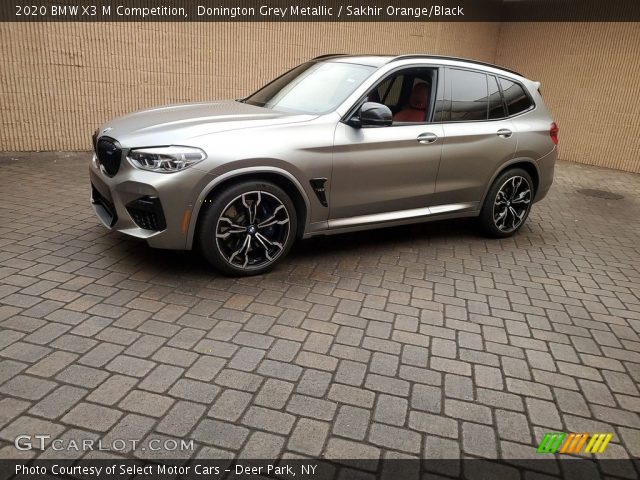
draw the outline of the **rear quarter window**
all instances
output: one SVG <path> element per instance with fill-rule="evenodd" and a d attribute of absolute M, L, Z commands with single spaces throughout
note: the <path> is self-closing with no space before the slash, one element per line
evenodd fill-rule
<path fill-rule="evenodd" d="M 516 115 L 529 109 L 533 106 L 533 102 L 525 90 L 523 86 L 515 82 L 502 78 L 501 77 L 500 82 L 509 116 Z"/>

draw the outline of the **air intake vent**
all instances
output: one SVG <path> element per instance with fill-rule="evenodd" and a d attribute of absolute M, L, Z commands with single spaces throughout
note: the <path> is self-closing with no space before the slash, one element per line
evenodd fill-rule
<path fill-rule="evenodd" d="M 127 210 L 134 222 L 141 228 L 150 230 L 160 231 L 166 229 L 166 223 L 161 204 L 158 197 L 145 196 L 131 202 L 126 205 Z"/>

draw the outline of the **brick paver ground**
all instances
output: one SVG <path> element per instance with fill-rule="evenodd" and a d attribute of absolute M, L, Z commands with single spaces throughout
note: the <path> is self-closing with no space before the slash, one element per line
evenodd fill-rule
<path fill-rule="evenodd" d="M 238 280 L 221 277 L 195 254 L 152 250 L 146 244 L 103 229 L 88 203 L 87 154 L 2 154 L 0 161 L 0 456 L 82 456 L 78 452 L 16 451 L 11 443 L 18 434 L 48 434 L 61 439 L 194 439 L 194 450 L 178 454 L 127 449 L 123 456 L 273 457 L 281 455 L 365 458 L 387 456 L 529 458 L 545 431 L 612 432 L 615 436 L 604 458 L 640 457 L 640 176 L 568 163 L 558 164 L 555 184 L 548 198 L 535 206 L 526 227 L 516 237 L 500 241 L 480 238 L 470 221 L 435 223 L 303 241 L 273 274 Z M 582 188 L 606 189 L 625 196 L 618 201 L 591 197 L 577 192 Z"/>

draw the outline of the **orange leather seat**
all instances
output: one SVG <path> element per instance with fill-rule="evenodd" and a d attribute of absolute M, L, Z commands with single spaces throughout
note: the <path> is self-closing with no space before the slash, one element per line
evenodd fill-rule
<path fill-rule="evenodd" d="M 403 122 L 425 122 L 426 114 L 429 96 L 429 86 L 425 83 L 419 83 L 414 86 L 410 98 L 409 107 L 402 110 L 396 113 L 393 118 L 394 121 Z"/>

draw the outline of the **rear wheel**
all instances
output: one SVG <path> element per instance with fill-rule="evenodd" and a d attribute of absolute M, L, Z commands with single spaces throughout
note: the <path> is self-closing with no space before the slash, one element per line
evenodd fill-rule
<path fill-rule="evenodd" d="M 287 194 L 279 187 L 269 182 L 247 181 L 228 187 L 217 195 L 204 213 L 199 231 L 199 243 L 202 253 L 210 263 L 225 274 L 236 276 L 245 276 L 261 274 L 270 270 L 286 255 L 294 242 L 297 224 L 295 207 Z"/>
<path fill-rule="evenodd" d="M 480 226 L 487 235 L 494 237 L 507 237 L 516 233 L 525 222 L 528 216 L 534 196 L 533 182 L 530 176 L 524 169 L 514 168 L 503 173 L 495 180 L 487 195 L 479 218 Z"/>

